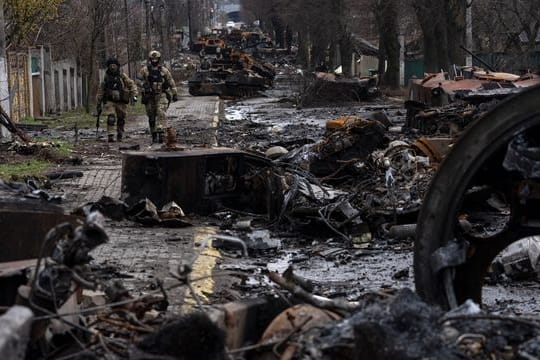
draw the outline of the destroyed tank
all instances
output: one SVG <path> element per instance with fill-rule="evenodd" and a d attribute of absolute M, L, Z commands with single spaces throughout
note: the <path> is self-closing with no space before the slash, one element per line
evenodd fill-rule
<path fill-rule="evenodd" d="M 251 96 L 260 91 L 266 90 L 269 86 L 269 80 L 250 70 L 244 69 L 235 71 L 197 71 L 194 75 L 188 82 L 189 93 L 193 96 L 206 96 L 213 95 L 238 97 Z"/>
<path fill-rule="evenodd" d="M 224 92 L 225 84 L 225 78 L 222 78 L 221 74 L 213 71 L 203 71 L 199 70 L 189 79 L 188 84 L 189 93 L 193 96 L 201 96 L 220 95 Z"/>
<path fill-rule="evenodd" d="M 201 67 L 188 82 L 189 91 L 191 95 L 196 96 L 216 95 L 238 97 L 251 96 L 260 91 L 264 91 L 273 85 L 273 81 L 275 76 L 275 71 L 272 65 L 265 63 L 260 63 L 250 56 L 237 50 L 227 49 L 223 57 L 213 59 L 207 63 L 206 59 Z"/>

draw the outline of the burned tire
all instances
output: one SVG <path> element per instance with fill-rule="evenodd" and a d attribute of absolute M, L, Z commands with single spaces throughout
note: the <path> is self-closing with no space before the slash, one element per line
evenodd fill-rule
<path fill-rule="evenodd" d="M 529 207 L 540 208 L 533 200 L 523 203 L 523 194 L 519 189 L 528 179 L 517 171 L 510 171 L 502 165 L 507 153 L 508 144 L 519 136 L 528 138 L 536 146 L 540 145 L 540 87 L 535 87 L 505 101 L 469 127 L 444 161 L 433 180 L 424 201 L 419 217 L 414 252 L 414 270 L 416 291 L 427 301 L 449 309 L 470 298 L 481 304 L 482 284 L 488 268 L 495 256 L 507 246 L 520 239 L 540 233 L 540 229 L 523 222 L 526 214 L 534 214 Z M 493 233 L 479 234 L 477 223 L 472 222 L 473 230 L 465 231 L 458 221 L 467 216 L 481 223 L 487 205 L 494 196 L 502 203 L 500 211 L 493 213 Z"/>

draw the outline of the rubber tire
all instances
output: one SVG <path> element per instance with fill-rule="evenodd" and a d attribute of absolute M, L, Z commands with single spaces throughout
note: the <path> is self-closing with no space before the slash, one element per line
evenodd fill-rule
<path fill-rule="evenodd" d="M 441 276 L 433 272 L 430 263 L 432 253 L 453 239 L 453 229 L 457 213 L 468 185 L 477 169 L 498 149 L 520 132 L 540 123 L 540 87 L 534 87 L 506 100 L 494 108 L 484 117 L 478 120 L 466 130 L 442 164 L 432 181 L 419 215 L 414 251 L 414 274 L 416 291 L 428 303 L 437 304 L 444 308 L 448 306 Z M 463 277 L 462 283 L 454 283 L 455 288 L 465 289 L 460 297 L 460 302 L 469 297 L 480 302 L 484 271 L 470 271 Z"/>

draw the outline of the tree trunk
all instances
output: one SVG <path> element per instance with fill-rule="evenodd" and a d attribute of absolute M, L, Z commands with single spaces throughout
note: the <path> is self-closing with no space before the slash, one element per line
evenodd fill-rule
<path fill-rule="evenodd" d="M 466 0 L 449 0 L 442 2 L 435 0 L 422 0 L 415 3 L 414 8 L 421 28 L 423 33 L 424 51 L 424 67 L 426 72 L 437 72 L 443 69 L 448 71 L 451 65 L 456 64 L 460 65 L 464 64 L 465 56 L 459 45 L 465 44 L 465 38 L 466 28 L 465 23 L 466 5 Z"/>
<path fill-rule="evenodd" d="M 340 47 L 339 47 L 341 54 L 341 62 L 343 73 L 348 76 L 351 76 L 352 72 L 352 66 L 351 61 L 352 63 L 353 46 L 351 38 L 351 34 L 348 32 L 344 32 L 344 33 L 340 40 Z"/>
<path fill-rule="evenodd" d="M 317 29 L 313 29 L 313 31 L 310 35 L 310 41 L 309 41 L 311 49 L 310 64 L 310 68 L 319 66 L 323 62 L 325 62 L 326 57 L 328 48 L 328 44 L 323 40 L 317 36 Z"/>
<path fill-rule="evenodd" d="M 372 8 L 374 12 L 379 34 L 379 64 L 378 71 L 380 80 L 379 84 L 395 88 L 399 87 L 399 73 L 400 69 L 399 62 L 400 49 L 399 38 L 398 9 L 398 4 L 397 0 L 379 0 L 374 3 Z"/>
<path fill-rule="evenodd" d="M 286 27 L 285 42 L 285 46 L 289 53 L 291 53 L 291 51 L 293 43 L 293 33 L 291 28 L 288 26 Z"/>
<path fill-rule="evenodd" d="M 310 66 L 309 65 L 309 45 L 308 36 L 301 32 L 298 32 L 298 50 L 297 59 L 299 63 L 300 64 L 305 66 L 306 67 Z"/>
<path fill-rule="evenodd" d="M 460 47 L 461 45 L 465 46 L 466 42 L 466 20 L 467 0 L 449 0 L 445 2 L 447 8 L 445 12 L 447 20 L 447 39 L 448 53 L 451 65 L 455 64 L 460 65 L 465 65 L 465 53 Z"/>

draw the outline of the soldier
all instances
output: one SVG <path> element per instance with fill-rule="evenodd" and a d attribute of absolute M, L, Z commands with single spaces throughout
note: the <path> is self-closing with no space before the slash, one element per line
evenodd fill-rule
<path fill-rule="evenodd" d="M 97 109 L 98 113 L 103 113 L 107 119 L 107 126 L 108 142 L 114 142 L 115 126 L 116 124 L 116 141 L 121 142 L 123 138 L 125 121 L 127 114 L 127 104 L 136 102 L 138 93 L 135 82 L 127 75 L 120 70 L 120 64 L 116 58 L 109 58 L 106 64 L 107 68 L 105 76 L 98 89 L 96 98 L 97 102 Z"/>
<path fill-rule="evenodd" d="M 149 55 L 148 65 L 143 67 L 140 71 L 139 77 L 142 83 L 142 103 L 145 104 L 151 134 L 153 143 L 162 143 L 164 136 L 164 130 L 167 126 L 166 111 L 170 102 L 176 102 L 178 99 L 175 83 L 169 70 L 165 67 L 160 65 L 161 55 L 158 51 L 152 50 Z"/>

